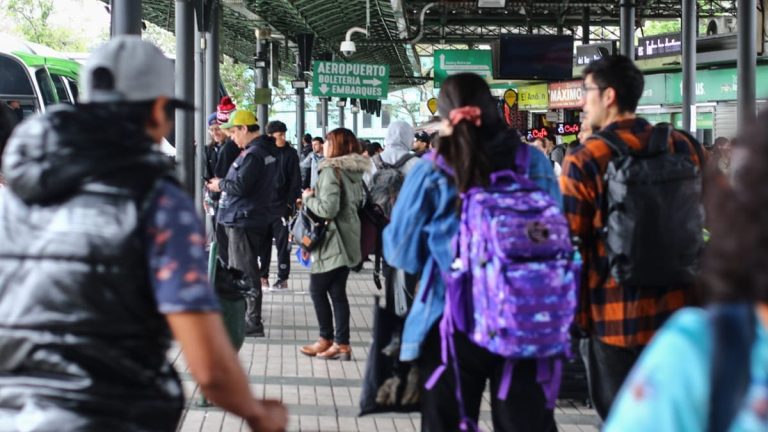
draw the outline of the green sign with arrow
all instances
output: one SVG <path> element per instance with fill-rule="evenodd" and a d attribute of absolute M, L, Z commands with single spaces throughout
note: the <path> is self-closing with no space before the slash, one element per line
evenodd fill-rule
<path fill-rule="evenodd" d="M 434 87 L 439 88 L 441 84 L 448 76 L 459 73 L 466 72 L 474 73 L 486 79 L 492 79 L 492 54 L 490 50 L 434 50 Z"/>
<path fill-rule="evenodd" d="M 386 99 L 388 94 L 389 72 L 389 65 L 379 65 L 322 61 L 313 61 L 313 83 L 312 92 L 313 96 L 365 99 Z"/>

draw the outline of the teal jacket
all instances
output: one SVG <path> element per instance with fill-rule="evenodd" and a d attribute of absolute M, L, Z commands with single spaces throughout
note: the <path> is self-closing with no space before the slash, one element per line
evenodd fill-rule
<path fill-rule="evenodd" d="M 603 430 L 607 432 L 629 432 L 652 431 L 656 432 L 705 431 L 710 413 L 711 374 L 714 344 L 711 322 L 705 310 L 694 308 L 684 308 L 675 313 L 655 335 L 636 363 L 615 401 Z M 763 323 L 758 320 L 755 339 L 751 352 L 751 382 L 743 400 L 739 402 L 740 409 L 727 432 L 755 432 L 768 430 L 768 331 Z"/>
<path fill-rule="evenodd" d="M 317 216 L 332 220 L 321 243 L 311 254 L 311 273 L 324 273 L 343 266 L 354 267 L 361 261 L 360 238 L 360 221 L 357 212 L 362 203 L 364 195 L 362 181 L 363 174 L 370 168 L 370 160 L 358 154 L 352 154 L 333 158 L 323 159 L 319 166 L 319 175 L 314 195 L 304 200 L 304 205 Z"/>

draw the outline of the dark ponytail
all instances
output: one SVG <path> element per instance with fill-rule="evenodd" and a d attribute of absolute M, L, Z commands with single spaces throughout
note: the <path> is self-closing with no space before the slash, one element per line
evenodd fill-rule
<path fill-rule="evenodd" d="M 455 172 L 454 179 L 459 192 L 464 192 L 474 186 L 488 185 L 491 169 L 491 162 L 489 158 L 488 145 L 505 129 L 502 120 L 499 116 L 495 101 L 486 82 L 477 74 L 463 73 L 450 76 L 443 83 L 438 101 L 439 113 L 444 120 L 450 121 L 452 111 L 465 107 L 476 107 L 480 109 L 479 126 L 467 119 L 461 120 L 452 125 L 452 134 L 440 137 L 436 146 L 436 151 Z"/>

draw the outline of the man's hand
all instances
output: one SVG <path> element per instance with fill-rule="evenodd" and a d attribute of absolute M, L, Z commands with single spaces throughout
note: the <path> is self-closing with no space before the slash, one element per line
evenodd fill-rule
<path fill-rule="evenodd" d="M 206 184 L 207 189 L 212 192 L 219 192 L 221 191 L 220 187 L 220 183 L 221 179 L 219 178 L 211 178 Z"/>
<path fill-rule="evenodd" d="M 256 431 L 281 432 L 285 430 L 288 418 L 287 410 L 279 401 L 261 400 L 255 399 L 251 392 L 247 378 L 227 335 L 221 316 L 216 312 L 181 312 L 166 314 L 166 319 L 175 337 L 179 342 L 192 375 L 199 384 L 202 391 L 210 401 L 223 409 L 241 417 Z"/>
<path fill-rule="evenodd" d="M 264 432 L 282 432 L 286 430 L 288 419 L 288 412 L 286 408 L 280 401 L 274 400 L 259 400 L 260 409 L 260 413 L 252 418 L 245 419 L 249 426 L 253 431 Z"/>
<path fill-rule="evenodd" d="M 305 199 L 314 195 L 314 193 L 313 189 L 307 188 L 309 189 L 305 189 L 302 194 L 302 200 L 306 200 Z"/>

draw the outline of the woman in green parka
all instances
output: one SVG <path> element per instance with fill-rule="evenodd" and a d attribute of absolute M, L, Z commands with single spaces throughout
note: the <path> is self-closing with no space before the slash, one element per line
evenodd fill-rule
<path fill-rule="evenodd" d="M 370 161 L 360 154 L 360 145 L 353 132 L 344 128 L 339 128 L 328 133 L 324 148 L 324 158 L 319 167 L 318 181 L 315 190 L 308 189 L 302 194 L 304 205 L 317 216 L 331 221 L 321 242 L 316 249 L 311 252 L 310 293 L 315 309 L 320 329 L 318 341 L 299 349 L 303 354 L 325 359 L 351 360 L 349 323 L 350 311 L 346 290 L 346 284 L 350 269 L 361 261 L 360 242 L 360 223 L 357 211 L 363 200 L 362 176 L 370 168 Z M 334 332 L 334 315 L 336 327 Z"/>

